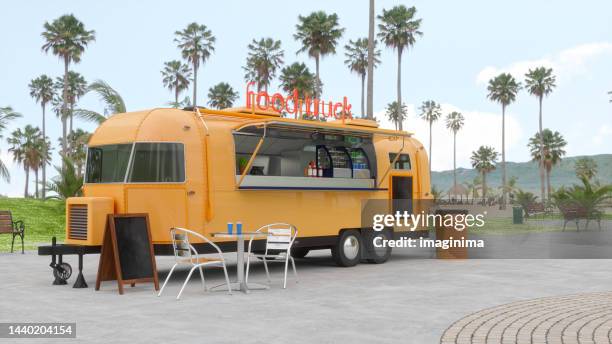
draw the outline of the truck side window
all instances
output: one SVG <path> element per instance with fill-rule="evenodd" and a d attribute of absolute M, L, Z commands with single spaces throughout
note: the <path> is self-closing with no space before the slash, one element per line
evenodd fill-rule
<path fill-rule="evenodd" d="M 147 183 L 176 183 L 185 181 L 185 169 L 184 148 L 182 143 L 136 143 L 135 145 L 131 171 L 128 178 L 128 182 Z"/>
<path fill-rule="evenodd" d="M 392 169 L 403 170 L 409 170 L 411 169 L 411 165 L 410 158 L 409 154 L 400 154 L 400 156 L 395 163 L 395 164 Z M 395 158 L 397 154 L 395 153 L 389 153 L 389 160 L 391 164 Z"/>
<path fill-rule="evenodd" d="M 90 147 L 88 150 L 85 183 L 113 183 L 124 182 L 124 180 L 133 144 L 129 144 L 119 144 Z"/>

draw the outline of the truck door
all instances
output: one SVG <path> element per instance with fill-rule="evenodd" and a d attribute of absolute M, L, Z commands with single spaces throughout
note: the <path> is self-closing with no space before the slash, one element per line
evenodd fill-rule
<path fill-rule="evenodd" d="M 169 229 L 173 227 L 187 227 L 189 217 L 187 203 L 187 188 L 185 180 L 185 160 L 184 147 L 183 143 L 161 142 L 143 142 L 134 144 L 133 157 L 128 176 L 125 193 L 127 213 L 148 213 L 151 227 L 152 241 L 169 241 Z"/>
<path fill-rule="evenodd" d="M 413 180 L 412 176 L 391 175 L 391 187 L 392 209 L 394 214 L 398 211 L 402 214 L 405 210 L 410 215 L 413 211 L 413 201 L 412 197 L 413 191 Z"/>

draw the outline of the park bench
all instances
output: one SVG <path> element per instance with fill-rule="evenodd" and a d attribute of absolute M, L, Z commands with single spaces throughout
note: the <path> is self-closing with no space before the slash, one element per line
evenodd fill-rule
<path fill-rule="evenodd" d="M 586 208 L 580 206 L 569 204 L 564 205 L 560 205 L 559 208 L 562 214 L 564 219 L 564 223 L 563 230 L 565 230 L 567 223 L 571 221 L 575 222 L 578 232 L 579 230 L 579 220 L 583 219 L 587 221 L 584 229 L 588 229 L 589 221 L 593 220 L 597 221 L 599 230 L 601 230 L 601 215 L 602 215 L 600 211 L 594 210 L 589 212 Z"/>
<path fill-rule="evenodd" d="M 526 217 L 530 217 L 534 215 L 545 214 L 549 213 L 543 203 L 535 202 L 534 203 L 530 203 L 525 209 Z"/>
<path fill-rule="evenodd" d="M 24 238 L 25 226 L 22 221 L 13 221 L 12 215 L 10 211 L 0 211 L 0 234 L 12 234 L 11 252 L 12 254 L 14 243 L 15 237 L 20 237 L 22 245 L 22 255 L 24 252 Z"/>

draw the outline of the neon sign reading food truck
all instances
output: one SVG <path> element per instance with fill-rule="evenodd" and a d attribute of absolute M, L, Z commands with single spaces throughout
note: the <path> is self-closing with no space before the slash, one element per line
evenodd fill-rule
<path fill-rule="evenodd" d="M 302 99 L 299 98 L 297 89 L 294 89 L 292 93 L 285 96 L 279 93 L 275 93 L 271 95 L 266 91 L 256 91 L 250 89 L 256 82 L 248 82 L 246 88 L 246 107 L 266 111 L 272 111 L 282 113 L 293 114 L 296 119 L 305 116 L 317 118 L 324 117 L 339 119 L 352 118 L 351 105 L 345 95 L 342 102 L 326 101 L 307 96 Z"/>

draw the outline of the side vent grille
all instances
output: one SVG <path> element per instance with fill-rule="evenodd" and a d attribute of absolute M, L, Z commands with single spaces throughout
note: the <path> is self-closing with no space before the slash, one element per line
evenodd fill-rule
<path fill-rule="evenodd" d="M 87 233 L 88 211 L 88 206 L 85 204 L 74 204 L 70 205 L 69 220 L 69 238 L 79 240 L 87 240 Z"/>

